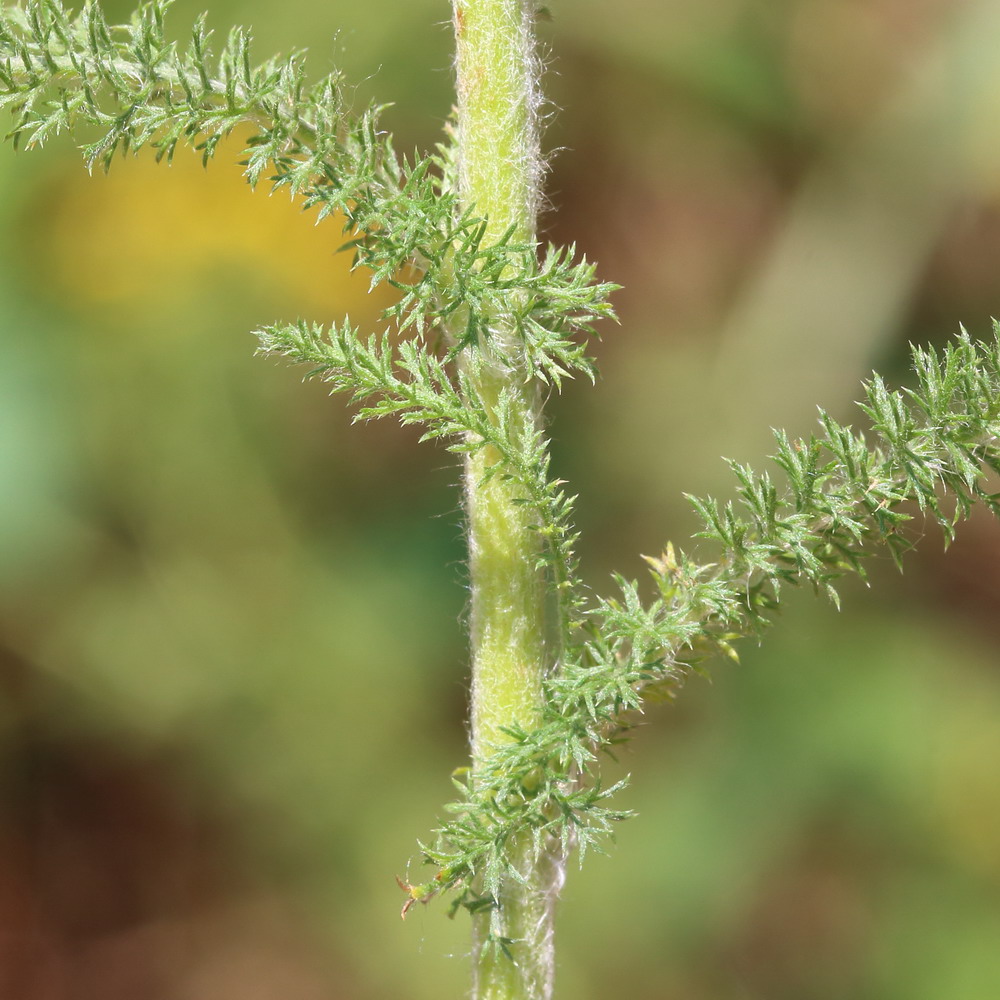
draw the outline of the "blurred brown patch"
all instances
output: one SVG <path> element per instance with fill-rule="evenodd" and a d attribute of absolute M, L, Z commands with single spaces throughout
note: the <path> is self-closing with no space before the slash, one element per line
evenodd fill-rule
<path fill-rule="evenodd" d="M 79 715 L 62 711 L 67 694 L 11 652 L 0 649 L 0 695 L 4 704 L 0 785 L 0 996 L 20 1000 L 252 1000 L 325 998 L 342 995 L 318 956 L 288 900 L 249 877 L 234 819 L 185 779 L 181 748 L 150 749 L 64 722 Z"/>
<path fill-rule="evenodd" d="M 823 814 L 801 837 L 779 869 L 763 884 L 749 913 L 743 918 L 725 964 L 732 968 L 752 996 L 796 1000 L 823 1000 L 853 995 L 863 986 L 872 916 L 864 887 L 864 870 L 871 868 L 870 845 L 846 828 L 832 812 Z"/>

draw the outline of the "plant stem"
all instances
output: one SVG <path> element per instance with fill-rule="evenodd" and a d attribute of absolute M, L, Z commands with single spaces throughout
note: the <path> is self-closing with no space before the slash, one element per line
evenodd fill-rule
<path fill-rule="evenodd" d="M 518 487 L 499 476 L 484 480 L 487 469 L 499 459 L 489 446 L 471 454 L 465 464 L 465 488 L 471 587 L 472 703 L 472 756 L 478 762 L 511 738 L 502 730 L 514 724 L 528 730 L 539 724 L 542 707 L 542 682 L 546 668 L 546 592 L 536 515 L 523 503 Z M 512 243 L 534 244 L 540 168 L 537 116 L 538 64 L 533 33 L 534 5 L 530 0 L 454 0 L 458 102 L 457 115 L 459 184 L 462 207 L 488 219 L 484 245 L 498 242 L 510 230 Z M 540 1000 L 552 995 L 552 909 L 563 869 L 556 852 L 538 851 L 527 837 L 507 845 L 508 858 L 522 876 L 522 884 L 508 878 L 498 889 L 493 910 L 474 917 L 473 1000 Z M 494 412 L 502 393 L 515 400 L 509 417 L 515 434 L 530 434 L 541 425 L 541 409 L 537 383 L 525 377 L 513 323 L 501 315 L 491 317 L 488 343 L 478 344 L 475 363 L 466 362 L 466 372 L 488 411 Z"/>

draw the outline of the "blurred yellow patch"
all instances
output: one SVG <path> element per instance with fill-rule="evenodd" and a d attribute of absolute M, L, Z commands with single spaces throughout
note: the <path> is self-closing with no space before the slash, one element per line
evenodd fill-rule
<path fill-rule="evenodd" d="M 68 180 L 57 211 L 45 229 L 52 256 L 52 275 L 71 300 L 87 306 L 146 309 L 165 301 L 180 304 L 211 295 L 211 286 L 224 279 L 229 290 L 244 285 L 281 303 L 290 302 L 294 315 L 320 319 L 344 315 L 372 315 L 391 300 L 383 289 L 370 295 L 367 273 L 350 271 L 351 253 L 335 253 L 349 237 L 341 232 L 341 219 L 332 216 L 316 226 L 316 212 L 303 212 L 283 189 L 271 196 L 264 181 L 255 192 L 247 184 L 238 165 L 247 135 L 230 137 L 206 168 L 192 151 L 179 147 L 172 164 L 158 163 L 147 150 L 127 162 L 116 161 L 109 174 L 80 172 Z"/>
<path fill-rule="evenodd" d="M 939 724 L 942 742 L 935 755 L 936 766 L 929 780 L 935 815 L 945 836 L 945 844 L 965 868 L 1000 881 L 1000 783 L 997 779 L 997 762 L 1000 758 L 1000 729 L 996 726 L 997 713 L 1000 709 L 1000 694 L 993 685 L 986 685 L 977 697 L 942 703 Z"/>

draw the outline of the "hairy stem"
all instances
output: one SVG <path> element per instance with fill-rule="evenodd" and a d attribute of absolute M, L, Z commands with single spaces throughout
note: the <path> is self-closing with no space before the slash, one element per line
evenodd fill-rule
<path fill-rule="evenodd" d="M 501 457 L 488 445 L 468 456 L 464 472 L 471 586 L 472 698 L 472 756 L 478 762 L 511 738 L 503 730 L 514 725 L 529 730 L 539 725 L 543 701 L 542 683 L 547 666 L 544 575 L 536 514 L 523 501 L 523 489 L 501 475 L 486 475 Z M 460 205 L 487 219 L 486 245 L 506 238 L 517 244 L 534 244 L 540 168 L 537 119 L 538 67 L 533 31 L 534 4 L 529 0 L 454 0 L 458 105 L 458 160 Z M 494 906 L 475 918 L 473 954 L 474 1000 L 536 1000 L 552 995 L 552 906 L 563 868 L 559 856 L 524 837 L 507 845 L 508 857 L 524 881 L 508 878 L 493 889 Z M 511 320 L 501 312 L 490 317 L 488 339 L 470 347 L 464 366 L 471 385 L 495 420 L 504 399 L 510 405 L 506 415 L 516 434 L 532 434 L 541 422 L 538 385 L 526 378 L 521 349 Z"/>

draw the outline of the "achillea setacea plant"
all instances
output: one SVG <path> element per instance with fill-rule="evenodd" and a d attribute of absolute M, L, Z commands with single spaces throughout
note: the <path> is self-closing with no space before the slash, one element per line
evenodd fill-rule
<path fill-rule="evenodd" d="M 253 64 L 245 31 L 233 30 L 217 56 L 201 19 L 184 46 L 166 40 L 163 0 L 141 6 L 127 25 L 109 26 L 94 3 L 73 14 L 54 0 L 36 0 L 0 14 L 0 103 L 12 114 L 12 143 L 26 148 L 79 129 L 90 168 L 146 147 L 168 161 L 183 144 L 211 158 L 221 139 L 240 126 L 254 131 L 245 151 L 246 180 L 292 191 L 319 216 L 342 223 L 355 264 L 398 293 L 376 332 L 359 331 L 346 319 L 328 328 L 302 323 L 268 325 L 258 332 L 262 352 L 305 365 L 334 392 L 350 393 L 360 419 L 392 416 L 462 457 L 471 591 L 472 765 L 456 772 L 457 797 L 439 828 L 420 846 L 428 877 L 405 888 L 405 907 L 442 895 L 473 916 L 475 996 L 481 1000 L 530 1000 L 551 996 L 553 911 L 570 853 L 583 857 L 626 814 L 613 804 L 617 785 L 602 786 L 597 765 L 651 693 L 672 693 L 698 663 L 764 628 L 786 585 L 806 583 L 835 600 L 839 577 L 865 573 L 865 559 L 885 548 L 898 562 L 911 544 L 905 527 L 918 510 L 938 522 L 947 537 L 978 502 L 1000 514 L 1000 498 L 987 483 L 1000 466 L 1000 328 L 986 344 L 962 334 L 942 352 L 914 349 L 915 387 L 893 392 L 875 375 L 861 404 L 872 431 L 862 434 L 822 413 L 820 435 L 795 441 L 778 432 L 773 475 L 733 464 L 740 500 L 727 504 L 691 498 L 714 554 L 695 558 L 670 545 L 649 563 L 655 596 L 645 600 L 636 581 L 617 577 L 613 594 L 596 598 L 581 586 L 574 555 L 573 498 L 551 469 L 541 399 L 569 377 L 595 374 L 586 346 L 600 322 L 612 319 L 611 286 L 572 247 L 540 246 L 535 230 L 543 167 L 539 143 L 539 71 L 532 0 L 455 0 L 457 110 L 440 147 L 418 159 L 399 155 L 381 126 L 378 106 L 354 113 L 338 74 L 309 84 L 301 57 Z"/>

